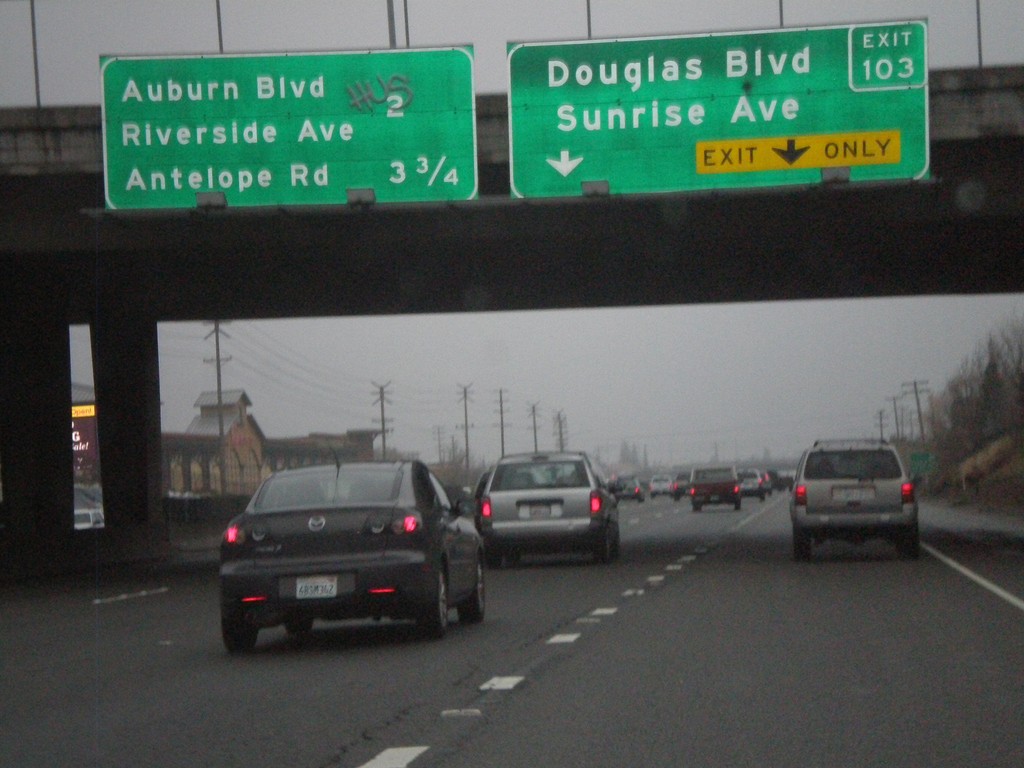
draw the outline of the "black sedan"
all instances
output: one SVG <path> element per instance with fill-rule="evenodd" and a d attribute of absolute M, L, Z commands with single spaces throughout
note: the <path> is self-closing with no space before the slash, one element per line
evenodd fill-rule
<path fill-rule="evenodd" d="M 221 545 L 220 578 L 222 637 L 229 652 L 253 650 L 259 629 L 282 624 L 291 635 L 310 632 L 314 621 L 372 618 L 414 619 L 426 635 L 439 638 L 446 633 L 450 607 L 455 607 L 462 622 L 482 622 L 485 604 L 482 540 L 474 524 L 471 505 L 452 505 L 442 485 L 425 465 L 416 461 L 347 463 L 281 471 L 264 480 L 243 513 L 230 521 Z"/>

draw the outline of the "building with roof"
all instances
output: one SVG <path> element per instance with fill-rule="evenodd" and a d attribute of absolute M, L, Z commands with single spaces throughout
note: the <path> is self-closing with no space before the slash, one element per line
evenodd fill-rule
<path fill-rule="evenodd" d="M 380 430 L 372 429 L 350 430 L 341 434 L 315 433 L 303 437 L 287 438 L 267 438 L 249 410 L 253 404 L 243 389 L 233 389 L 201 393 L 193 405 L 200 410 L 184 433 L 162 433 L 162 475 L 163 495 L 250 495 L 267 475 L 281 469 L 341 461 L 370 460 L 374 458 L 373 442 Z"/>

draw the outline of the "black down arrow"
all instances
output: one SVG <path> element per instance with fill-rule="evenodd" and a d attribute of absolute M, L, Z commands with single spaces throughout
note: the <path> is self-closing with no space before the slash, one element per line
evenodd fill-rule
<path fill-rule="evenodd" d="M 809 145 L 798 149 L 795 145 L 796 143 L 795 139 L 789 139 L 787 143 L 786 149 L 773 148 L 773 151 L 781 157 L 787 164 L 792 165 L 809 149 Z"/>

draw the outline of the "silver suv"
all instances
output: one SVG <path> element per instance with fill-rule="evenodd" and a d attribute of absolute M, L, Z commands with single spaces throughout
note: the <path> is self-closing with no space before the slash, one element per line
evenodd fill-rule
<path fill-rule="evenodd" d="M 523 551 L 590 551 L 598 562 L 609 562 L 617 557 L 619 548 L 619 532 L 617 502 L 606 481 L 598 472 L 585 453 L 564 452 L 509 455 L 503 458 L 494 467 L 480 504 L 481 525 L 488 563 L 494 567 L 506 560 L 515 561 Z"/>
<path fill-rule="evenodd" d="M 812 542 L 838 538 L 859 542 L 872 537 L 886 537 L 894 543 L 900 556 L 906 558 L 917 558 L 919 554 L 918 508 L 914 483 L 907 473 L 896 449 L 884 440 L 851 440 L 847 441 L 818 441 L 802 455 L 797 468 L 790 509 L 793 532 L 793 551 L 795 560 L 808 560 L 811 555 Z"/>

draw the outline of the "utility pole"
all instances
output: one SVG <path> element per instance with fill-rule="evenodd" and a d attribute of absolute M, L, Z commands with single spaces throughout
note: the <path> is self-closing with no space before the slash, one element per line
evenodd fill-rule
<path fill-rule="evenodd" d="M 464 407 L 464 419 L 463 426 L 464 430 L 465 462 L 466 476 L 468 480 L 470 467 L 469 438 L 468 403 L 470 399 L 470 390 L 473 384 L 467 385 L 461 385 L 457 385 L 461 391 L 460 399 Z"/>
<path fill-rule="evenodd" d="M 566 447 L 567 438 L 566 434 L 567 430 L 567 418 L 563 411 L 559 410 L 554 418 L 555 432 L 559 452 L 564 451 Z"/>
<path fill-rule="evenodd" d="M 901 439 L 900 420 L 897 404 L 901 398 L 901 395 L 885 398 L 892 403 L 895 421 L 896 437 L 897 442 Z"/>
<path fill-rule="evenodd" d="M 223 407 L 222 364 L 230 361 L 231 357 L 222 358 L 220 348 L 220 338 L 222 334 L 229 338 L 228 334 L 221 330 L 221 324 L 220 320 L 213 320 L 213 331 L 206 335 L 205 340 L 213 336 L 215 341 L 215 355 L 212 359 L 204 358 L 204 363 L 215 363 L 216 375 L 216 388 L 219 442 L 218 447 L 217 462 L 219 470 L 219 493 L 224 494 L 224 469 L 222 457 L 225 431 Z"/>
<path fill-rule="evenodd" d="M 877 414 L 878 415 L 879 431 L 879 438 L 884 441 L 884 425 L 885 411 L 884 409 L 880 409 Z"/>
<path fill-rule="evenodd" d="M 442 440 L 443 428 L 440 426 L 435 426 L 434 430 L 437 441 L 438 453 L 438 463 L 444 463 Z"/>
<path fill-rule="evenodd" d="M 930 392 L 927 380 L 915 380 L 911 382 L 904 382 L 902 386 L 905 392 L 913 391 L 915 397 L 919 427 L 919 440 L 923 443 L 925 439 L 925 434 L 920 399 L 921 393 Z"/>
<path fill-rule="evenodd" d="M 498 392 L 499 398 L 499 416 L 501 457 L 505 457 L 505 436 L 504 413 L 504 401 L 503 399 L 504 389 L 499 388 Z"/>
<path fill-rule="evenodd" d="M 387 389 L 392 382 L 389 381 L 382 385 L 375 382 L 371 382 L 377 390 L 377 397 L 372 403 L 380 405 L 380 419 L 382 442 L 382 460 L 387 460 L 387 455 L 386 446 L 387 422 L 385 418 L 385 404 L 390 404 L 391 401 L 387 398 Z"/>
<path fill-rule="evenodd" d="M 533 445 L 535 454 L 538 450 L 537 411 L 539 404 L 539 402 L 530 405 L 530 411 L 532 420 L 533 440 Z"/>

